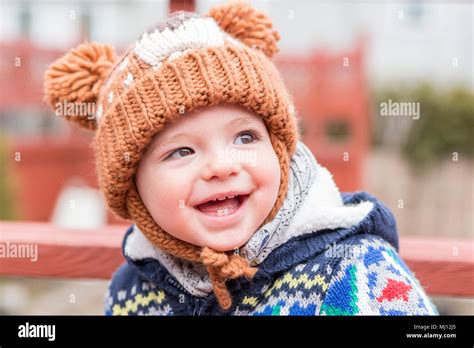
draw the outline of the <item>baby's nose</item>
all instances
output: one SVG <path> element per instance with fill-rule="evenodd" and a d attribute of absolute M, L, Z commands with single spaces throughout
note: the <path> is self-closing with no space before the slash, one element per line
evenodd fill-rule
<path fill-rule="evenodd" d="M 237 175 L 241 170 L 241 166 L 239 163 L 231 161 L 226 161 L 219 158 L 211 162 L 204 168 L 202 176 L 204 180 L 210 180 L 214 178 L 225 179 L 233 175 Z"/>

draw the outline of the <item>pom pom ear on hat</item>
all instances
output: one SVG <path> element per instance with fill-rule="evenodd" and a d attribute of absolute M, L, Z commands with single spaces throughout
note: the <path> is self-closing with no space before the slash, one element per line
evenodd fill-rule
<path fill-rule="evenodd" d="M 223 30 L 249 47 L 258 48 L 262 50 L 268 57 L 272 57 L 278 50 L 276 43 L 280 38 L 279 34 L 273 29 L 271 20 L 263 13 L 257 10 L 248 3 L 244 1 L 232 1 L 227 4 L 217 6 L 211 9 L 208 15 L 214 19 Z"/>
<path fill-rule="evenodd" d="M 112 46 L 96 43 L 84 43 L 71 50 L 51 65 L 45 73 L 45 81 L 44 85 L 45 99 L 53 109 L 56 109 L 58 103 L 95 103 L 99 94 L 100 89 L 111 70 L 116 60 L 116 56 Z M 72 115 L 63 113 L 63 116 L 85 128 L 93 130 L 97 128 L 96 119 L 82 115 Z"/>

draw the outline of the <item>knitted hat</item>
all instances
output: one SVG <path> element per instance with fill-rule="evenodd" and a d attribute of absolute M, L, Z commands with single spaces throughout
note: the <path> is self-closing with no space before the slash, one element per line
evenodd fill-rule
<path fill-rule="evenodd" d="M 262 118 L 268 130 L 273 148 L 279 160 L 281 171 L 281 180 L 277 200 L 262 226 L 275 217 L 286 197 L 290 159 L 294 152 L 298 138 L 297 122 L 293 112 L 292 101 L 279 74 L 269 58 L 277 51 L 276 43 L 279 37 L 267 16 L 243 2 L 233 2 L 215 7 L 205 16 L 180 11 L 173 14 L 163 23 L 143 34 L 130 50 L 118 60 L 112 46 L 98 43 L 85 43 L 70 51 L 51 65 L 45 75 L 45 95 L 49 104 L 57 109 L 58 104 L 71 103 L 77 104 L 90 103 L 95 105 L 95 117 L 62 112 L 61 116 L 95 132 L 94 147 L 99 185 L 111 210 L 124 219 L 131 219 L 154 245 L 166 252 L 182 259 L 204 263 L 207 267 L 216 297 L 221 307 L 227 310 L 231 305 L 231 299 L 225 284 L 226 280 L 244 276 L 252 278 L 256 271 L 241 256 L 200 247 L 175 238 L 157 225 L 140 198 L 134 179 L 136 168 L 148 144 L 167 124 L 194 110 L 222 103 L 240 104 Z"/>

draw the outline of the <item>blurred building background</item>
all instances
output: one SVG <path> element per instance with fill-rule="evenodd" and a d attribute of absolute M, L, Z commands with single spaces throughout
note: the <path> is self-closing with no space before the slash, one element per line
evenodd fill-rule
<path fill-rule="evenodd" d="M 342 191 L 365 190 L 380 198 L 395 214 L 401 235 L 445 236 L 455 238 L 474 238 L 474 114 L 473 31 L 474 4 L 469 1 L 430 1 L 410 0 L 401 2 L 282 0 L 259 0 L 251 3 L 268 14 L 282 37 L 275 60 L 295 100 L 296 111 L 301 119 L 303 139 L 321 163 L 330 169 Z M 221 1 L 196 0 L 125 1 L 26 1 L 0 0 L 0 126 L 0 220 L 51 221 L 59 226 L 80 227 L 99 227 L 104 224 L 122 222 L 106 211 L 96 184 L 92 153 L 89 147 L 92 135 L 78 129 L 57 118 L 42 101 L 42 77 L 48 65 L 67 50 L 86 40 L 112 44 L 122 52 L 147 29 L 167 16 L 170 9 L 193 9 L 202 14 Z M 0 310 L 6 313 L 102 313 L 101 299 L 107 285 L 105 281 L 55 281 L 2 278 L 0 282 Z M 446 313 L 474 313 L 473 300 L 439 299 L 436 304 Z M 383 116 L 382 105 L 392 103 L 419 103 L 419 115 Z M 71 293 L 77 300 L 71 303 Z"/>

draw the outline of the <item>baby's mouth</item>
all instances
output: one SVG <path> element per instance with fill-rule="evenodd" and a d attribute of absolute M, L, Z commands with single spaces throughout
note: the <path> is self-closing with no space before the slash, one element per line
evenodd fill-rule
<path fill-rule="evenodd" d="M 231 215 L 237 211 L 248 198 L 249 194 L 245 195 L 237 195 L 231 198 L 227 198 L 223 200 L 214 200 L 203 203 L 194 207 L 201 212 L 209 216 L 216 217 L 220 217 L 224 216 Z"/>

